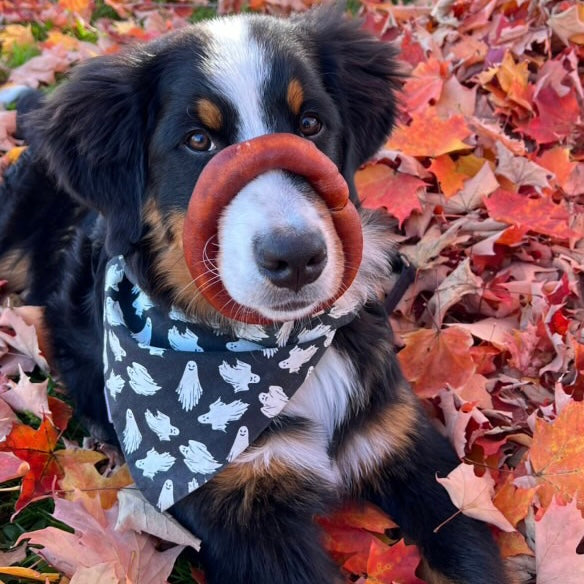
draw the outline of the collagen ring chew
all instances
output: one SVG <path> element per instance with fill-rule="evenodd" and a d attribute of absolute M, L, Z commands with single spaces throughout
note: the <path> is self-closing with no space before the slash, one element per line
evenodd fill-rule
<path fill-rule="evenodd" d="M 305 178 L 327 205 L 336 231 L 342 244 L 344 256 L 344 271 L 339 293 L 317 310 L 327 308 L 349 287 L 356 275 L 361 261 L 363 244 L 361 224 L 358 212 L 349 199 L 348 186 L 334 163 L 311 142 L 293 134 L 280 133 L 261 136 L 248 141 L 232 145 L 217 153 L 203 170 L 193 191 L 187 211 L 183 234 L 184 254 L 188 268 L 198 288 L 209 303 L 219 312 L 229 318 L 245 315 L 246 322 L 253 324 L 265 324 L 271 321 L 236 303 L 216 276 L 216 263 L 217 247 L 206 243 L 216 238 L 220 216 L 223 210 L 245 185 L 263 173 L 277 169 L 289 171 Z"/>

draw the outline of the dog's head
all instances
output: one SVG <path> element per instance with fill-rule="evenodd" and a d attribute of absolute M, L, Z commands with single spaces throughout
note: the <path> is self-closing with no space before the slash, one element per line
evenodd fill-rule
<path fill-rule="evenodd" d="M 189 313 L 205 311 L 206 305 L 191 279 L 182 250 L 182 232 L 186 209 L 199 174 L 216 152 L 233 143 L 276 132 L 294 133 L 311 141 L 336 164 L 348 183 L 354 202 L 357 198 L 353 180 L 354 171 L 380 147 L 393 125 L 395 110 L 395 68 L 392 49 L 374 38 L 333 10 L 318 10 L 289 21 L 260 16 L 240 16 L 218 19 L 185 29 L 119 55 L 94 59 L 77 68 L 69 81 L 32 117 L 31 144 L 66 191 L 100 212 L 105 224 L 105 245 L 108 255 L 124 254 L 146 290 L 162 302 L 173 303 Z M 216 273 L 233 300 L 273 320 L 288 320 L 309 315 L 315 307 L 338 294 L 343 270 L 343 251 L 326 206 L 307 182 L 284 171 L 270 171 L 253 180 L 238 193 L 221 215 L 217 240 L 208 243 L 218 246 Z M 365 232 L 365 254 L 369 251 Z"/>

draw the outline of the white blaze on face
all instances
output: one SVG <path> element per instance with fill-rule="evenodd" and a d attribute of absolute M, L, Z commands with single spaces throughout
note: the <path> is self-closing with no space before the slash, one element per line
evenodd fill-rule
<path fill-rule="evenodd" d="M 238 124 L 237 141 L 242 141 L 271 132 L 264 119 L 264 91 L 269 75 L 269 60 L 265 47 L 260 46 L 250 33 L 249 23 L 239 16 L 227 19 L 211 20 L 206 25 L 211 35 L 209 52 L 203 64 L 205 72 L 209 75 L 212 82 L 221 93 L 231 104 L 238 113 Z"/>
<path fill-rule="evenodd" d="M 218 232 L 219 246 L 217 261 L 220 276 L 229 295 L 239 304 L 256 310 L 273 320 L 292 320 L 310 314 L 316 306 L 334 296 L 340 284 L 343 258 L 341 245 L 323 201 L 317 204 L 283 171 L 274 170 L 260 175 L 244 187 L 234 198 L 221 215 Z M 254 39 L 249 22 L 237 16 L 226 19 L 209 21 L 206 25 L 209 36 L 208 53 L 203 64 L 204 71 L 220 94 L 233 107 L 237 117 L 235 133 L 237 143 L 274 132 L 268 113 L 269 85 L 275 56 L 267 44 Z M 299 294 L 274 286 L 257 267 L 254 252 L 254 241 L 274 230 L 299 233 L 321 233 L 326 243 L 328 262 L 319 278 L 302 289 Z M 284 306 L 293 301 L 300 301 L 304 306 L 287 310 Z"/>

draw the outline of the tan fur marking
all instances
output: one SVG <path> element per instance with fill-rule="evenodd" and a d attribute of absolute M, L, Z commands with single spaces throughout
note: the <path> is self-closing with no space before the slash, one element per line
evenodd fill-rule
<path fill-rule="evenodd" d="M 153 284 L 156 288 L 170 287 L 173 292 L 173 304 L 189 315 L 202 320 L 212 320 L 216 314 L 214 310 L 206 301 L 196 287 L 188 268 L 184 257 L 182 236 L 184 223 L 184 214 L 176 211 L 164 218 L 160 210 L 151 198 L 144 206 L 144 220 L 151 228 L 148 237 L 150 249 L 154 256 L 154 268 L 156 275 Z"/>
<path fill-rule="evenodd" d="M 300 474 L 278 461 L 272 461 L 268 468 L 250 464 L 229 465 L 211 479 L 204 488 L 212 489 L 213 495 L 210 499 L 211 503 L 217 506 L 217 511 L 223 514 L 226 508 L 233 508 L 240 523 L 247 523 L 254 510 L 262 501 L 275 496 L 283 500 L 294 500 L 301 495 L 301 478 Z M 237 506 L 223 503 L 237 496 Z"/>
<path fill-rule="evenodd" d="M 30 258 L 21 251 L 18 250 L 9 252 L 0 259 L 0 278 L 7 280 L 7 292 L 21 292 L 28 286 L 28 277 L 30 269 Z"/>
<path fill-rule="evenodd" d="M 403 399 L 403 401 L 391 404 L 375 416 L 368 420 L 366 424 L 349 435 L 341 446 L 337 456 L 337 463 L 342 478 L 347 485 L 352 486 L 359 483 L 362 477 L 374 478 L 380 466 L 387 464 L 388 459 L 397 458 L 404 455 L 411 446 L 416 430 L 417 409 L 415 399 Z"/>
<path fill-rule="evenodd" d="M 222 114 L 218 106 L 208 99 L 200 99 L 197 103 L 197 110 L 198 116 L 203 124 L 210 129 L 217 131 L 221 129 L 223 122 Z"/>
<path fill-rule="evenodd" d="M 289 106 L 291 110 L 295 115 L 299 114 L 301 107 L 304 101 L 304 94 L 303 89 L 300 83 L 297 79 L 292 79 L 288 85 L 287 94 L 287 101 Z"/>

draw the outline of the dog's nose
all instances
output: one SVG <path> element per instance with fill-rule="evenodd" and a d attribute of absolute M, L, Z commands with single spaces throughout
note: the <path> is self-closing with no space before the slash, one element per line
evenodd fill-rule
<path fill-rule="evenodd" d="M 258 238 L 254 241 L 254 253 L 256 261 L 261 273 L 276 286 L 289 289 L 297 292 L 304 286 L 315 281 L 321 274 L 327 262 L 327 251 L 324 239 L 320 231 L 276 231 Z"/>

